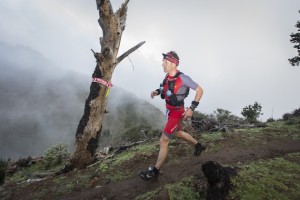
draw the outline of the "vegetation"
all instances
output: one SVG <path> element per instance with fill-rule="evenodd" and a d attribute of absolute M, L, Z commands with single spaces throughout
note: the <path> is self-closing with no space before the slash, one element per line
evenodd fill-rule
<path fill-rule="evenodd" d="M 299 66 L 300 58 L 300 21 L 297 21 L 296 25 L 295 26 L 298 30 L 297 29 L 297 33 L 293 33 L 289 36 L 291 37 L 290 42 L 296 44 L 293 46 L 296 50 L 297 48 L 298 55 L 290 59 L 288 59 L 291 65 L 294 66 L 296 65 Z M 300 11 L 299 12 L 300 14 Z"/>
<path fill-rule="evenodd" d="M 12 174 L 7 174 L 6 182 L 4 185 L 5 190 L 0 191 L 0 199 L 10 199 L 14 198 L 16 194 L 21 195 L 27 190 L 30 199 L 41 199 L 50 198 L 57 199 L 81 190 L 89 192 L 89 188 L 100 188 L 111 183 L 120 183 L 135 180 L 137 173 L 137 166 L 141 167 L 154 162 L 157 157 L 157 153 L 159 149 L 158 139 L 159 133 L 144 126 L 136 127 L 128 130 L 134 131 L 133 134 L 126 130 L 127 137 L 123 136 L 123 140 L 135 141 L 135 134 L 140 135 L 145 133 L 150 138 L 155 137 L 154 141 L 149 140 L 136 146 L 132 146 L 127 149 L 105 159 L 101 160 L 84 170 L 75 170 L 66 174 L 48 177 L 39 183 L 33 184 L 27 181 L 35 178 L 40 174 L 44 174 L 56 172 L 64 166 L 65 158 L 69 156 L 66 151 L 66 145 L 60 144 L 54 146 L 48 149 L 45 153 L 44 160 L 30 165 L 27 163 L 16 172 Z M 238 168 L 238 175 L 232 178 L 233 189 L 230 193 L 228 199 L 298 199 L 300 188 L 300 164 L 299 160 L 300 156 L 300 152 L 283 155 L 273 158 L 254 160 L 262 157 L 253 155 L 253 160 L 249 161 L 234 163 L 222 163 Z M 284 120 L 273 121 L 267 122 L 265 127 L 244 128 L 233 129 L 227 132 L 208 132 L 194 133 L 195 137 L 203 142 L 208 148 L 205 152 L 214 155 L 216 151 L 222 151 L 224 147 L 230 148 L 230 145 L 238 145 L 242 148 L 258 143 L 262 145 L 266 144 L 273 140 L 277 141 L 282 140 L 300 140 L 300 118 L 299 114 L 300 108 L 289 114 L 289 117 Z M 169 176 L 164 176 L 156 187 L 150 182 L 152 190 L 133 198 L 141 200 L 146 199 L 155 199 L 162 194 L 166 194 L 169 199 L 205 199 L 205 178 L 188 172 L 187 174 L 178 180 L 172 176 L 172 181 L 166 181 Z M 192 147 L 179 140 L 174 139 L 170 141 L 170 155 L 173 159 L 166 163 L 171 167 L 181 163 L 184 155 L 184 162 L 188 161 L 188 156 L 193 151 Z M 231 113 L 223 109 L 219 109 L 212 115 L 205 115 L 197 112 L 196 117 L 207 117 L 221 122 L 225 125 L 231 117 Z M 176 175 L 176 169 L 172 169 Z M 112 154 L 116 152 L 111 151 Z"/>
<path fill-rule="evenodd" d="M 262 106 L 259 103 L 255 102 L 254 105 L 249 105 L 244 108 L 243 109 L 241 113 L 249 122 L 250 123 L 255 123 L 257 122 L 257 118 L 264 113 L 261 113 Z"/>
<path fill-rule="evenodd" d="M 286 121 L 296 117 L 300 117 L 300 107 L 299 109 L 295 109 L 292 113 L 285 113 L 282 118 L 285 122 Z"/>
<path fill-rule="evenodd" d="M 160 190 L 165 190 L 170 200 L 183 200 L 183 199 L 187 200 L 204 199 L 204 195 L 202 190 L 202 192 L 197 191 L 194 186 L 195 181 L 193 177 L 187 177 L 176 183 L 170 184 L 165 185 L 155 190 L 151 191 L 150 191 L 135 198 L 135 200 L 150 200 L 155 199 Z"/>
<path fill-rule="evenodd" d="M 45 154 L 42 160 L 42 161 L 36 163 L 32 162 L 32 158 L 28 159 L 21 159 L 16 162 L 15 167 L 19 167 L 20 168 L 16 172 L 12 172 L 8 179 L 8 181 L 12 182 L 21 183 L 29 179 L 35 178 L 35 174 L 39 174 L 41 173 L 43 174 L 52 173 L 59 170 L 61 168 L 62 168 L 69 156 L 69 154 L 67 151 L 67 145 L 61 143 L 59 144 L 58 144 L 48 148 L 45 152 Z"/>
<path fill-rule="evenodd" d="M 55 167 L 56 166 L 62 164 L 69 158 L 69 154 L 67 151 L 67 145 L 65 144 L 60 143 L 60 144 L 55 145 L 47 149 L 45 153 L 44 160 L 45 168 Z"/>
<path fill-rule="evenodd" d="M 300 153 L 288 154 L 287 159 L 284 158 L 278 158 L 266 160 L 261 160 L 253 162 L 247 165 L 242 166 L 238 176 L 232 178 L 234 189 L 229 196 L 234 199 L 243 199 L 247 200 L 258 199 L 279 199 L 283 200 L 294 199 L 298 199 L 300 196 L 300 164 L 292 161 L 287 160 L 292 158 L 300 159 Z"/>
<path fill-rule="evenodd" d="M 189 200 L 195 199 L 199 199 L 200 196 L 199 193 L 195 190 L 194 185 L 194 181 L 195 181 L 192 177 L 188 177 L 174 184 L 169 184 L 164 187 L 167 189 L 167 190 L 169 197 L 170 200 L 174 200 L 191 199 Z"/>
<path fill-rule="evenodd" d="M 222 126 L 230 124 L 238 123 L 242 120 L 240 118 L 230 113 L 232 112 L 229 111 L 224 109 L 218 108 L 217 110 L 213 112 L 213 114 L 215 118 L 219 123 Z"/>
<path fill-rule="evenodd" d="M 209 118 L 209 115 L 207 115 L 203 113 L 196 111 L 194 111 L 193 114 L 192 119 L 202 120 L 205 119 Z"/>
<path fill-rule="evenodd" d="M 7 176 L 7 182 L 12 182 L 20 184 L 24 182 L 29 179 L 34 177 L 34 174 L 43 173 L 47 173 L 54 170 L 56 170 L 59 168 L 53 168 L 45 169 L 45 166 L 43 162 L 38 162 L 38 163 L 30 165 L 31 166 L 21 168 L 17 171 L 11 175 Z"/>
<path fill-rule="evenodd" d="M 142 124 L 138 125 L 132 126 L 126 130 L 125 131 L 125 132 L 121 134 L 121 141 L 131 142 L 135 142 L 151 138 L 158 136 L 160 136 L 161 132 L 161 130 L 158 130 L 154 129 L 150 126 L 146 126 Z"/>
<path fill-rule="evenodd" d="M 124 165 L 126 166 L 128 162 L 132 162 L 132 160 L 136 158 L 141 161 L 147 159 L 147 155 L 151 154 L 158 151 L 158 148 L 156 143 L 147 143 L 145 144 L 141 144 L 137 146 L 132 147 L 123 152 L 116 155 L 113 158 L 104 160 L 99 163 L 97 171 L 102 172 L 100 173 L 105 173 L 105 178 L 116 182 L 119 181 L 123 180 L 126 178 L 131 177 L 135 175 L 130 169 L 130 167 L 126 167 L 126 169 L 122 170 L 117 170 L 121 167 L 120 166 Z"/>

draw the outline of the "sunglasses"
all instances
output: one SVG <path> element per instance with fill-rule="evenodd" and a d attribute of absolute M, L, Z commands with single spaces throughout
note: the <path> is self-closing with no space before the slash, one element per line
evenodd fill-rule
<path fill-rule="evenodd" d="M 169 58 L 177 60 L 176 58 L 171 55 L 165 54 L 163 56 L 164 59 Z"/>

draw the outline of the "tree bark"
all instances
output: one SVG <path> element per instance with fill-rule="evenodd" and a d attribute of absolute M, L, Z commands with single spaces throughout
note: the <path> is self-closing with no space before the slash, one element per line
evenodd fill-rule
<path fill-rule="evenodd" d="M 97 64 L 92 77 L 100 79 L 110 83 L 115 67 L 127 56 L 146 42 L 142 42 L 130 49 L 121 56 L 117 58 L 119 48 L 123 31 L 125 30 L 125 25 L 127 14 L 127 5 L 129 0 L 125 1 L 118 10 L 114 14 L 111 4 L 109 0 L 96 0 L 97 8 L 99 11 L 99 24 L 103 32 L 103 37 L 100 38 L 101 52 L 99 53 L 93 51 Z M 102 126 L 102 122 L 106 109 L 108 99 L 107 95 L 109 91 L 110 85 L 101 84 L 97 82 L 92 82 L 90 86 L 90 92 L 85 104 L 84 113 L 78 125 L 76 133 L 75 149 L 70 159 L 72 168 L 84 168 L 95 161 L 95 153 L 98 146 Z"/>

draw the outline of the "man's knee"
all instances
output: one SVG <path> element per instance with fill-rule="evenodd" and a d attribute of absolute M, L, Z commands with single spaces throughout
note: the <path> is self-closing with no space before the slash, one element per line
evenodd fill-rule
<path fill-rule="evenodd" d="M 159 142 L 160 142 L 160 146 L 163 147 L 167 147 L 169 143 L 169 138 L 165 135 L 163 134 L 160 139 Z"/>
<path fill-rule="evenodd" d="M 183 132 L 182 131 L 178 131 L 176 134 L 176 137 L 179 138 L 183 138 Z"/>

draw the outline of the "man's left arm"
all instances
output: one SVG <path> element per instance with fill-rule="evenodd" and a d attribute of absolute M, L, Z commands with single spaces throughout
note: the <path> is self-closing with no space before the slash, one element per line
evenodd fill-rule
<path fill-rule="evenodd" d="M 195 91 L 196 91 L 196 94 L 194 100 L 189 108 L 183 113 L 184 117 L 184 119 L 189 118 L 187 117 L 192 117 L 193 112 L 198 105 L 200 100 L 201 100 L 203 94 L 203 90 L 201 86 L 198 85 Z"/>

